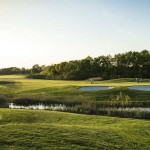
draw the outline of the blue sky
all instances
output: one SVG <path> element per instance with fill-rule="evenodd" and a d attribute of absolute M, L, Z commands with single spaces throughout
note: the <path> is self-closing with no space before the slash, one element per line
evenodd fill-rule
<path fill-rule="evenodd" d="M 150 41 L 149 43 L 150 35 L 150 0 L 0 0 L 0 51 L 1 55 L 0 64 L 0 68 L 13 66 L 22 67 L 30 67 L 35 64 L 46 65 L 66 61 L 80 59 L 84 58 L 88 56 L 97 57 L 101 55 L 106 55 L 110 54 L 113 55 L 117 53 L 121 53 L 132 50 L 135 51 L 140 51 L 144 49 L 150 49 Z"/>

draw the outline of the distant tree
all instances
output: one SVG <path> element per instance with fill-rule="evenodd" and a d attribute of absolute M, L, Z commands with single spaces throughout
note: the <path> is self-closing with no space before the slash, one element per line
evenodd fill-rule
<path fill-rule="evenodd" d="M 77 80 L 81 80 L 89 78 L 97 77 L 101 77 L 103 79 L 115 78 L 119 77 L 140 78 L 150 78 L 150 51 L 146 50 L 144 50 L 140 52 L 130 51 L 125 53 L 121 53 L 117 54 L 113 57 L 109 55 L 107 56 L 100 56 L 93 59 L 93 58 L 89 56 L 84 59 L 79 60 L 75 60 L 67 62 L 62 62 L 59 64 L 55 64 L 48 66 L 41 66 L 37 64 L 33 65 L 34 66 L 30 69 L 20 68 L 15 67 L 5 68 L 0 69 L 0 74 L 27 74 L 31 73 L 29 77 L 33 78 L 56 79 Z"/>
<path fill-rule="evenodd" d="M 10 67 L 8 68 L 4 68 L 0 69 L 0 73 L 1 75 L 5 75 L 18 74 L 29 74 L 30 70 L 29 72 L 29 69 L 21 68 L 22 69 L 15 67 Z"/>
<path fill-rule="evenodd" d="M 31 74 L 35 73 L 39 73 L 43 70 L 45 66 L 43 66 L 45 65 L 41 66 L 37 64 L 33 65 L 33 67 L 31 69 Z"/>

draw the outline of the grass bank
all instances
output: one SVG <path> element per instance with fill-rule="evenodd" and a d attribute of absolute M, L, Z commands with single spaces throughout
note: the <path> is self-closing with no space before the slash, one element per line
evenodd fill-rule
<path fill-rule="evenodd" d="M 124 150 L 128 149 L 131 150 L 135 149 L 140 150 L 150 149 L 150 121 L 134 119 L 127 119 L 111 117 L 84 115 L 68 113 L 47 111 L 35 110 L 37 111 L 27 110 L 16 110 L 4 109 L 0 108 L 0 149 L 18 149 L 22 150 L 31 149 L 50 149 L 55 150 L 57 149 L 74 150 L 78 149 L 83 150 L 103 149 L 120 150 L 120 149 Z"/>

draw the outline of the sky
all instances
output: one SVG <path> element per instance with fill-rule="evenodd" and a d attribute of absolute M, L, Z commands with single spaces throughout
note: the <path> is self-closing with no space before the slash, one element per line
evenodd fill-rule
<path fill-rule="evenodd" d="M 145 49 L 150 50 L 150 0 L 0 0 L 0 68 L 16 66 L 17 67 L 22 67 L 31 68 L 34 64 L 45 65 L 49 65 L 62 62 L 62 61 L 77 60 L 82 59 L 88 56 L 95 57 L 102 55 L 112 55 L 129 51 L 140 51 Z"/>

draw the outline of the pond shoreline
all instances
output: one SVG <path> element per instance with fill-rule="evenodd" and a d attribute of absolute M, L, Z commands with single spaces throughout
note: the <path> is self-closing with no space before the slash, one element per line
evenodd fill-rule
<path fill-rule="evenodd" d="M 63 111 L 67 111 L 67 106 L 62 104 L 56 104 L 46 105 L 42 104 L 34 105 L 26 105 L 28 106 L 22 105 L 16 105 L 12 103 L 9 103 L 9 108 L 12 109 L 26 109 L 41 110 L 54 110 L 58 111 L 56 110 Z M 150 108 L 148 107 L 105 107 L 105 109 L 113 109 L 119 111 L 138 111 L 136 110 L 141 111 L 146 111 L 150 112 Z"/>

